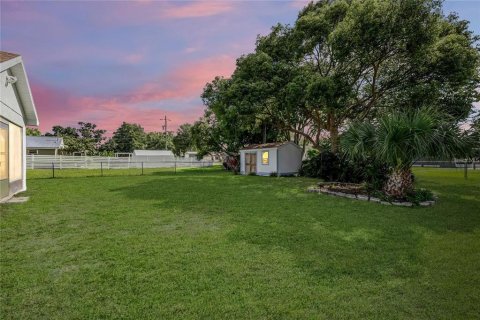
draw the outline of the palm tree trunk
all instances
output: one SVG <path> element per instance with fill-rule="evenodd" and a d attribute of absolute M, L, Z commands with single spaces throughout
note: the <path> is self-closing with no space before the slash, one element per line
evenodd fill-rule
<path fill-rule="evenodd" d="M 394 198 L 405 198 L 408 192 L 413 189 L 413 179 L 411 169 L 407 168 L 408 169 L 395 169 L 389 176 L 387 181 L 384 186 L 383 190 L 385 194 Z"/>

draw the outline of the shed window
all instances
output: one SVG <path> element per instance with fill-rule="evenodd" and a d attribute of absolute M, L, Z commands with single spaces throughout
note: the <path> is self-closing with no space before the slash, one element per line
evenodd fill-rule
<path fill-rule="evenodd" d="M 263 151 L 262 154 L 262 164 L 264 165 L 268 165 L 269 163 L 269 151 Z"/>

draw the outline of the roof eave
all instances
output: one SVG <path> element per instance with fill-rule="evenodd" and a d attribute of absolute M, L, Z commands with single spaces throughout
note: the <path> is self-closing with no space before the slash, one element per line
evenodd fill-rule
<path fill-rule="evenodd" d="M 16 77 L 17 81 L 15 85 L 20 98 L 22 108 L 24 112 L 25 119 L 26 125 L 37 126 L 39 125 L 39 121 L 28 80 L 24 66 L 21 56 L 19 56 L 12 59 L 0 63 L 0 72 L 10 69 L 14 77 Z"/>

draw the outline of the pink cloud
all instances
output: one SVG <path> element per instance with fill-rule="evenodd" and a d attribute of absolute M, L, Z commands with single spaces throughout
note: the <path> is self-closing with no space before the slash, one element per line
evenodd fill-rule
<path fill-rule="evenodd" d="M 99 128 L 108 130 L 107 135 L 111 135 L 119 126 L 123 121 L 137 123 L 141 125 L 148 131 L 161 131 L 161 119 L 165 114 L 173 121 L 169 123 L 171 130 L 176 130 L 180 124 L 187 122 L 193 122 L 199 118 L 203 113 L 203 108 L 201 105 L 193 106 L 188 109 L 180 111 L 165 110 L 159 109 L 140 109 L 133 105 L 121 101 L 115 98 L 108 99 L 95 97 L 78 97 L 57 89 L 45 85 L 40 83 L 32 83 L 32 90 L 40 120 L 40 128 L 42 132 L 50 131 L 54 125 L 71 126 L 75 126 L 80 121 L 88 121 L 97 124 Z"/>
<path fill-rule="evenodd" d="M 311 0 L 292 0 L 291 2 L 291 6 L 298 9 L 302 9 L 308 4 L 313 1 Z"/>
<path fill-rule="evenodd" d="M 131 54 L 126 55 L 122 57 L 121 57 L 120 61 L 123 63 L 130 64 L 137 64 L 145 60 L 145 55 L 141 53 L 133 53 Z"/>
<path fill-rule="evenodd" d="M 230 76 L 235 68 L 235 59 L 227 55 L 221 55 L 215 57 L 209 58 L 199 61 L 189 62 L 159 78 L 143 85 L 131 92 L 126 97 L 127 101 L 132 102 L 147 102 L 168 99 L 192 97 L 199 97 L 206 83 L 214 79 L 215 76 Z"/>
<path fill-rule="evenodd" d="M 233 3 L 226 1 L 194 1 L 187 4 L 169 6 L 162 11 L 162 16 L 168 18 L 186 18 L 199 17 L 212 16 L 227 12 L 233 9 Z"/>
<path fill-rule="evenodd" d="M 158 2 L 160 1 L 131 2 L 124 5 L 113 7 L 108 16 L 96 21 L 102 24 L 107 23 L 116 23 L 121 22 L 123 25 L 128 24 L 146 24 L 152 22 L 165 22 L 169 20 L 194 18 L 209 17 L 216 16 L 227 13 L 233 10 L 238 5 L 233 1 L 214 1 L 199 0 L 195 1 L 170 1 Z M 125 19 L 126 15 L 130 18 Z"/>
<path fill-rule="evenodd" d="M 196 121 L 203 113 L 204 109 L 200 102 L 190 102 L 198 100 L 205 84 L 216 76 L 230 76 L 235 67 L 235 61 L 231 56 L 222 55 L 216 57 L 187 63 L 180 67 L 151 82 L 142 85 L 123 95 L 108 97 L 86 96 L 77 96 L 66 91 L 46 85 L 33 79 L 31 80 L 33 96 L 38 110 L 40 121 L 41 132 L 49 131 L 53 125 L 73 126 L 80 121 L 90 121 L 95 123 L 101 128 L 108 130 L 110 135 L 123 121 L 139 123 L 148 131 L 156 131 L 161 130 L 160 118 L 166 114 L 172 120 L 171 127 L 173 131 L 182 123 Z M 166 100 L 186 103 L 182 110 L 167 110 L 159 108 L 144 108 L 145 103 L 165 102 Z"/>

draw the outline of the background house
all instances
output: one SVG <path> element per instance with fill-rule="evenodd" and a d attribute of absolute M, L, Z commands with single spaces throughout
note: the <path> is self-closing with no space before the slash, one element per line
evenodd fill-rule
<path fill-rule="evenodd" d="M 187 159 L 196 159 L 198 154 L 198 152 L 194 151 L 189 151 L 185 152 L 184 158 Z"/>
<path fill-rule="evenodd" d="M 26 146 L 25 125 L 38 125 L 38 119 L 27 77 L 21 56 L 3 51 L 0 51 L 0 157 L 0 201 L 7 199 L 16 193 L 26 190 Z"/>
<path fill-rule="evenodd" d="M 26 136 L 26 149 L 27 155 L 58 155 L 60 150 L 64 148 L 63 137 L 47 136 Z"/>
<path fill-rule="evenodd" d="M 301 166 L 302 162 L 302 149 L 296 144 L 292 142 L 284 142 L 282 143 L 273 143 L 250 145 L 240 150 L 240 172 L 243 174 L 249 174 L 254 173 L 258 175 L 269 175 L 273 174 L 282 175 L 293 175 L 297 173 Z"/>

